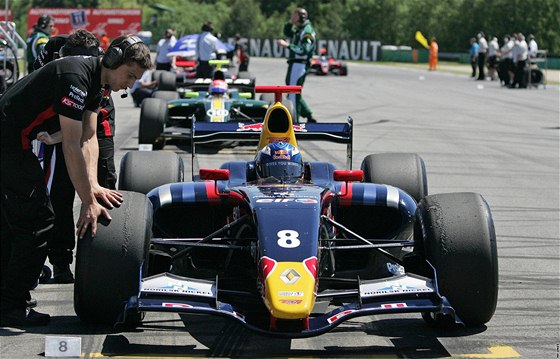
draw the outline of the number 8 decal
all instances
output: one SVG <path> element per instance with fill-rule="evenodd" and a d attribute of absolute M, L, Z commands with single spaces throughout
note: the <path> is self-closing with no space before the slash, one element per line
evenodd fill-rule
<path fill-rule="evenodd" d="M 277 233 L 278 239 L 277 243 L 280 247 L 287 248 L 295 248 L 299 246 L 300 245 L 299 234 L 297 231 L 291 230 L 282 230 Z"/>

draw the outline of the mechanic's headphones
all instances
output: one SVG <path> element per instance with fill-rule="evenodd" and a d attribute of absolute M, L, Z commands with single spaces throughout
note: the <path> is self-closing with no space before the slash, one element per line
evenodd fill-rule
<path fill-rule="evenodd" d="M 54 21 L 54 19 L 51 15 L 45 14 L 44 14 L 40 16 L 37 21 L 37 27 L 42 30 L 46 29 L 51 21 Z"/>
<path fill-rule="evenodd" d="M 126 52 L 132 45 L 143 42 L 140 38 L 136 36 L 128 36 L 119 42 L 111 45 L 107 50 L 105 54 L 102 59 L 102 63 L 104 67 L 111 69 L 115 69 L 121 65 L 124 61 Z"/>
<path fill-rule="evenodd" d="M 303 25 L 308 18 L 308 15 L 306 10 L 305 9 L 301 9 L 298 11 L 299 23 Z"/>

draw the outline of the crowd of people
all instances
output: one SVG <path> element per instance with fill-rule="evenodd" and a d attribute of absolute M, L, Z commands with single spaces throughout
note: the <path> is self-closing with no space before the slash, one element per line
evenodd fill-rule
<path fill-rule="evenodd" d="M 471 77 L 482 82 L 488 78 L 493 81 L 499 80 L 502 85 L 509 88 L 526 88 L 529 84 L 529 67 L 533 65 L 533 60 L 537 57 L 538 51 L 538 45 L 534 35 L 530 34 L 527 38 L 521 33 L 508 34 L 504 35 L 501 48 L 497 36 L 490 36 L 488 42 L 486 36 L 483 32 L 479 32 L 476 36 L 470 39 L 470 46 L 469 53 L 472 69 Z"/>

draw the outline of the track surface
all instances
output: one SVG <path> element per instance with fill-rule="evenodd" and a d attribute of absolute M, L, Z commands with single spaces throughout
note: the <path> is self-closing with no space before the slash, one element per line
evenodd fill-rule
<path fill-rule="evenodd" d="M 209 317 L 148 314 L 142 328 L 129 332 L 116 331 L 111 328 L 85 326 L 75 316 L 72 303 L 73 285 L 44 284 L 31 293 L 39 302 L 38 310 L 50 313 L 53 317 L 50 326 L 25 331 L 0 327 L 0 358 L 38 358 L 44 355 L 45 336 L 81 336 L 83 357 L 156 358 L 167 357 L 326 357 L 425 358 L 445 357 L 488 358 L 522 357 L 527 358 L 557 358 L 560 345 L 559 241 L 559 89 L 555 86 L 534 90 L 513 90 L 502 88 L 495 82 L 473 81 L 462 75 L 371 65 L 349 64 L 349 77 L 325 77 L 309 76 L 303 94 L 320 122 L 342 122 L 350 114 L 355 120 L 354 168 L 359 168 L 362 159 L 369 153 L 398 151 L 419 153 L 426 162 L 430 193 L 470 191 L 482 193 L 492 209 L 498 238 L 500 285 L 498 307 L 492 320 L 485 327 L 442 331 L 427 327 L 418 314 L 365 317 L 351 320 L 321 337 L 293 340 L 263 338 L 227 321 Z M 139 109 L 133 107 L 131 100 L 115 96 L 117 108 L 117 163 L 127 151 L 136 150 Z M 282 85 L 287 64 L 280 60 L 253 58 L 250 67 L 260 85 Z M 345 168 L 345 146 L 305 142 L 304 160 L 332 161 L 338 168 Z M 254 152 L 248 146 L 199 156 L 199 166 L 214 167 L 227 160 L 253 158 Z M 165 150 L 176 151 L 185 157 L 186 175 L 190 173 L 190 154 L 175 146 L 166 146 Z"/>

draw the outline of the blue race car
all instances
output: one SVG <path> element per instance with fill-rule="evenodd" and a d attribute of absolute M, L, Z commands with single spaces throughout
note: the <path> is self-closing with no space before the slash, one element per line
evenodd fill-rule
<path fill-rule="evenodd" d="M 476 326 L 488 322 L 495 312 L 498 289 L 498 271 L 495 233 L 490 209 L 481 195 L 474 193 L 453 193 L 428 195 L 425 162 L 416 154 L 390 153 L 367 155 L 359 170 L 351 170 L 353 122 L 294 125 L 289 110 L 278 101 L 269 108 L 262 123 L 247 125 L 243 123 L 195 123 L 191 136 L 194 159 L 197 144 L 212 141 L 235 140 L 258 141 L 254 160 L 226 162 L 218 169 L 201 169 L 193 181 L 184 181 L 182 161 L 176 154 L 167 152 L 130 152 L 122 159 L 119 186 L 126 198 L 122 206 L 111 210 L 112 223 L 98 226 L 98 236 L 78 241 L 74 305 L 77 314 L 83 322 L 141 325 L 142 314 L 150 311 L 223 316 L 262 334 L 293 338 L 321 335 L 353 317 L 377 314 L 420 313 L 427 322 L 435 324 Z M 298 143 L 306 140 L 327 140 L 347 145 L 348 168 L 340 171 L 328 162 L 303 162 Z M 276 100 L 280 100 L 282 92 L 300 91 L 298 86 L 257 87 L 257 91 L 276 92 Z"/>

